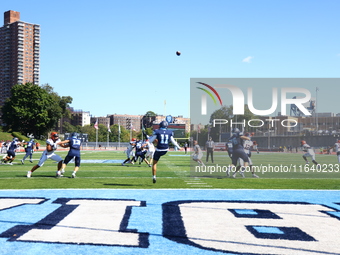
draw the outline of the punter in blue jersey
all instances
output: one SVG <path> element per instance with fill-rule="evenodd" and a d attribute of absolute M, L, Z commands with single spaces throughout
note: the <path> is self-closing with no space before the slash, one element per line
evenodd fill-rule
<path fill-rule="evenodd" d="M 59 176 L 63 176 L 67 164 L 74 158 L 75 166 L 74 170 L 72 174 L 72 178 L 76 178 L 76 174 L 79 169 L 81 160 L 80 152 L 81 146 L 81 141 L 78 137 L 78 134 L 74 132 L 75 133 L 72 133 L 69 139 L 61 142 L 58 144 L 62 144 L 66 145 L 67 144 L 69 148 L 70 148 L 68 153 L 64 160 L 61 171 L 58 171 L 57 174 Z"/>
<path fill-rule="evenodd" d="M 16 151 L 21 144 L 21 143 L 18 138 L 14 137 L 12 141 L 8 146 L 7 149 L 7 156 L 1 160 L 1 163 L 6 163 L 10 165 L 12 165 L 12 163 L 16 156 Z"/>
<path fill-rule="evenodd" d="M 149 140 L 150 143 L 157 139 L 157 144 L 155 152 L 153 156 L 152 172 L 153 178 L 153 183 L 156 183 L 156 178 L 157 164 L 161 156 L 165 155 L 169 149 L 169 142 L 171 141 L 172 144 L 180 149 L 182 149 L 181 148 L 174 139 L 172 131 L 167 129 L 168 127 L 168 122 L 164 121 L 162 121 L 159 125 L 159 129 L 154 131 L 152 136 Z"/>
<path fill-rule="evenodd" d="M 35 143 L 33 138 L 31 138 L 29 142 L 23 143 L 25 146 L 26 144 L 26 146 L 25 150 L 26 154 L 21 161 L 21 162 L 23 165 L 25 160 L 28 156 L 30 158 L 30 162 L 33 163 L 32 158 L 32 157 L 34 150 Z"/>
<path fill-rule="evenodd" d="M 234 128 L 232 131 L 233 135 L 229 138 L 228 142 L 231 142 L 232 144 L 232 158 L 231 156 L 232 161 L 231 168 L 234 169 L 235 169 L 236 166 L 239 158 L 241 158 L 243 160 L 245 168 L 246 166 L 247 168 L 249 161 L 249 159 L 247 154 L 245 153 L 243 145 L 243 140 L 250 140 L 250 138 L 243 135 L 238 128 Z M 237 169 L 232 177 L 235 178 L 235 177 L 235 176 Z M 227 173 L 228 177 L 229 175 L 229 170 Z"/>

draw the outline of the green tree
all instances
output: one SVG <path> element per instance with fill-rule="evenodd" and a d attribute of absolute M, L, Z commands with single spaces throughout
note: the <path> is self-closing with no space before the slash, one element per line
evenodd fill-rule
<path fill-rule="evenodd" d="M 217 124 L 215 127 L 211 127 L 210 133 L 214 140 L 218 142 L 220 134 L 227 132 L 230 132 L 232 128 L 236 127 L 240 129 L 241 131 L 243 128 L 243 124 L 232 125 L 232 127 L 230 127 L 231 121 L 234 123 L 242 123 L 245 121 L 246 124 L 244 129 L 247 131 L 251 131 L 252 128 L 248 128 L 248 121 L 252 119 L 258 119 L 258 117 L 251 112 L 246 104 L 244 108 L 245 110 L 243 115 L 233 115 L 233 106 L 231 105 L 229 106 L 223 106 L 219 109 L 213 112 L 210 117 L 210 123 L 213 123 L 214 118 L 215 119 L 224 119 L 228 120 L 228 124 L 220 124 L 222 125 Z M 251 125 L 255 126 L 259 124 L 255 120 Z"/>
<path fill-rule="evenodd" d="M 78 131 L 77 127 L 74 126 L 68 122 L 64 122 L 62 126 L 63 126 L 63 129 L 65 133 L 67 133 L 78 132 Z"/>
<path fill-rule="evenodd" d="M 29 133 L 37 137 L 44 135 L 54 128 L 61 117 L 66 114 L 68 105 L 72 102 L 72 98 L 68 96 L 66 97 L 61 97 L 55 92 L 54 92 L 52 87 L 47 84 L 41 87 L 31 83 L 27 83 L 23 85 L 18 84 L 12 87 L 11 92 L 11 97 L 7 99 L 2 109 L 2 119 L 5 124 L 5 131 L 17 131 L 24 134 Z"/>
<path fill-rule="evenodd" d="M 153 121 L 156 119 L 157 114 L 152 111 L 148 111 L 142 118 L 141 123 L 142 121 L 141 125 L 142 123 L 142 129 L 143 127 L 146 128 L 151 128 L 152 126 Z"/>

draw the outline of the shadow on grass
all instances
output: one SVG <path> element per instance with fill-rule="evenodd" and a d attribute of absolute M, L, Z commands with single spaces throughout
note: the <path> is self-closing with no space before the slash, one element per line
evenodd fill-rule
<path fill-rule="evenodd" d="M 31 179 L 32 177 L 35 178 L 33 177 L 40 178 L 52 178 L 57 179 L 55 175 L 53 176 L 39 175 L 40 174 L 33 175 L 32 173 Z M 16 175 L 16 177 L 26 177 L 27 179 L 27 176 L 25 175 Z M 60 177 L 63 178 L 68 178 L 66 177 Z"/>
<path fill-rule="evenodd" d="M 104 184 L 102 185 L 111 186 L 145 186 L 142 184 L 121 184 L 115 183 L 112 183 L 108 184 Z"/>

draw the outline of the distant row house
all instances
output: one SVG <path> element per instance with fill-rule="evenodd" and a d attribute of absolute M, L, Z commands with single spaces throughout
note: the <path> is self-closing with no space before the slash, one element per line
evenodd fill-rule
<path fill-rule="evenodd" d="M 142 121 L 145 116 L 143 115 L 114 114 L 109 114 L 105 117 L 99 117 L 91 116 L 89 111 L 76 110 L 73 108 L 69 108 L 70 114 L 70 118 L 63 117 L 58 123 L 56 130 L 61 133 L 64 133 L 63 126 L 65 122 L 67 122 L 74 126 L 84 126 L 94 124 L 97 120 L 99 125 L 101 124 L 107 127 L 114 125 L 119 125 L 123 127 L 127 130 L 132 130 L 137 132 L 141 131 L 142 127 Z M 181 127 L 186 133 L 190 132 L 190 119 L 182 116 L 173 116 L 172 124 Z M 157 115 L 152 118 L 153 124 L 158 124 L 167 117 L 161 115 Z"/>

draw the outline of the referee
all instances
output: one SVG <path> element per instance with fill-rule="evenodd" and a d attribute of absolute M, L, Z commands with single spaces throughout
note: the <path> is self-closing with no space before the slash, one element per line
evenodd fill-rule
<path fill-rule="evenodd" d="M 215 146 L 214 142 L 211 137 L 210 137 L 208 141 L 206 143 L 206 147 L 205 145 L 207 152 L 206 161 L 208 164 L 209 155 L 211 155 L 211 159 L 212 163 L 214 163 L 213 154 Z"/>

